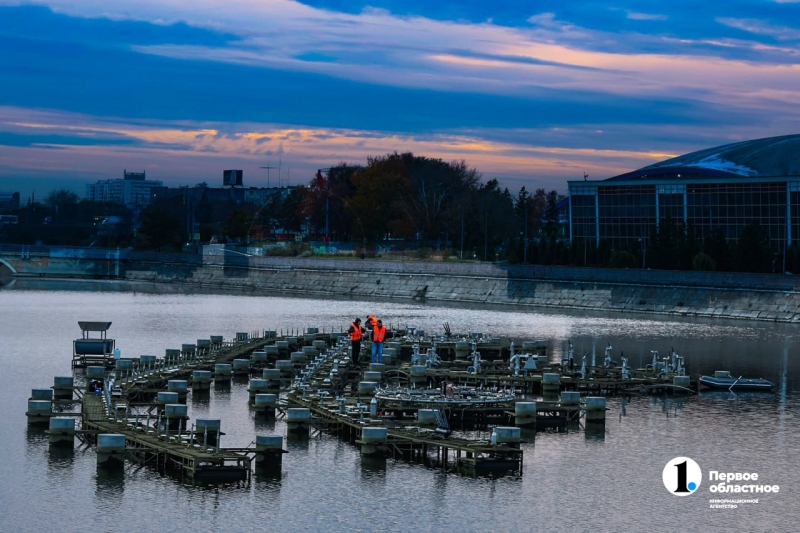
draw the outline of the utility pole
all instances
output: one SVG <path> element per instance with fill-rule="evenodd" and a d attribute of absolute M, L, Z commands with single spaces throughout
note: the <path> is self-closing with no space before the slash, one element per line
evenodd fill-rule
<path fill-rule="evenodd" d="M 267 175 L 268 183 L 267 188 L 270 188 L 270 170 L 278 167 L 271 166 L 269 165 L 269 161 L 267 161 L 267 166 L 263 166 L 259 168 L 268 170 L 267 171 Z"/>

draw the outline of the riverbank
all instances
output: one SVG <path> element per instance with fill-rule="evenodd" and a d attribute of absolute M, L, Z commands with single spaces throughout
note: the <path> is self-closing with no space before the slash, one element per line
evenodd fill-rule
<path fill-rule="evenodd" d="M 548 267 L 477 263 L 271 257 L 256 257 L 239 254 L 210 255 L 135 253 L 97 253 L 93 257 L 76 255 L 67 257 L 32 253 L 20 256 L 5 255 L 0 259 L 7 274 L 19 277 L 114 279 L 270 294 L 289 294 L 328 297 L 332 296 L 384 300 L 487 304 L 525 308 L 552 308 L 742 319 L 787 322 L 800 322 L 800 288 L 794 276 L 781 274 L 761 274 L 663 271 L 570 267 Z"/>
<path fill-rule="evenodd" d="M 519 307 L 554 308 L 728 318 L 788 322 L 800 322 L 800 294 L 793 276 L 776 275 L 686 272 L 456 263 L 398 262 L 296 258 L 187 256 L 158 254 L 133 254 L 124 270 L 124 279 L 205 287 L 318 296 L 332 295 L 372 299 L 407 300 L 504 305 Z"/>

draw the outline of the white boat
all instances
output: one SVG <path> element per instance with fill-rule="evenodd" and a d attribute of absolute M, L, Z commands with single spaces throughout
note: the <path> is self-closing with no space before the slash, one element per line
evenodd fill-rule
<path fill-rule="evenodd" d="M 757 379 L 753 378 L 733 377 L 729 371 L 715 371 L 714 376 L 701 376 L 698 381 L 702 385 L 710 389 L 725 390 L 767 391 L 773 390 L 774 386 L 772 382 L 761 378 Z"/>

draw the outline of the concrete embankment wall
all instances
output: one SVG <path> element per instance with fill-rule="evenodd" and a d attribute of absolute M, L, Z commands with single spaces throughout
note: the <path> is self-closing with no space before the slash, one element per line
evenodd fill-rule
<path fill-rule="evenodd" d="M 188 284 L 205 287 L 248 290 L 257 292 L 347 296 L 374 299 L 413 299 L 431 301 L 484 303 L 519 306 L 570 308 L 577 309 L 784 321 L 800 321 L 800 288 L 795 287 L 795 277 L 786 275 L 678 272 L 583 268 L 510 266 L 479 264 L 304 259 L 300 258 L 251 258 L 238 256 L 229 258 L 157 254 L 132 254 L 125 268 L 125 278 L 131 280 Z"/>

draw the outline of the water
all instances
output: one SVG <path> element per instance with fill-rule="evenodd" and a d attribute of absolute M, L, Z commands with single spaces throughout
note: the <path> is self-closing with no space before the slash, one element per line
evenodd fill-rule
<path fill-rule="evenodd" d="M 663 318 L 651 316 L 584 314 L 354 301 L 245 296 L 240 294 L 176 294 L 173 289 L 111 283 L 18 282 L 0 292 L 0 343 L 2 444 L 0 450 L 0 528 L 4 531 L 61 530 L 117 531 L 135 526 L 138 530 L 321 531 L 673 531 L 681 529 L 795 531 L 800 512 L 794 490 L 799 484 L 800 428 L 794 417 L 800 398 L 797 365 L 798 326 L 757 322 Z M 607 342 L 625 353 L 633 367 L 650 360 L 651 348 L 666 354 L 672 346 L 685 357 L 692 375 L 721 369 L 774 381 L 778 386 L 774 394 L 707 393 L 688 399 L 634 398 L 624 405 L 619 398 L 610 399 L 605 434 L 593 437 L 581 430 L 564 433 L 538 433 L 534 442 L 525 445 L 524 476 L 471 479 L 395 460 L 380 461 L 361 459 L 357 448 L 325 434 L 303 441 L 288 440 L 280 479 L 255 479 L 250 486 L 201 488 L 185 486 L 148 468 L 128 464 L 122 477 L 98 472 L 93 451 L 50 452 L 45 433 L 26 428 L 25 407 L 32 388 L 50 387 L 54 375 L 70 375 L 71 340 L 80 336 L 77 320 L 112 320 L 110 332 L 125 356 L 156 354 L 216 333 L 230 337 L 237 331 L 316 327 L 346 327 L 355 316 L 363 317 L 370 312 L 388 322 L 439 331 L 446 320 L 454 332 L 480 331 L 530 340 L 546 338 L 557 359 L 570 339 L 578 357 L 596 347 L 599 362 Z M 258 432 L 286 434 L 283 422 L 258 422 L 247 408 L 246 383 L 234 383 L 229 393 L 211 392 L 210 401 L 188 401 L 190 416 L 222 418 L 223 446 L 247 446 Z M 733 509 L 709 509 L 709 498 L 726 497 L 709 493 L 708 470 L 759 473 L 759 482 L 781 485 L 781 493 L 757 495 L 760 502 Z M 664 464 L 681 454 L 695 459 L 705 473 L 697 493 L 681 499 L 670 495 L 661 482 Z"/>

